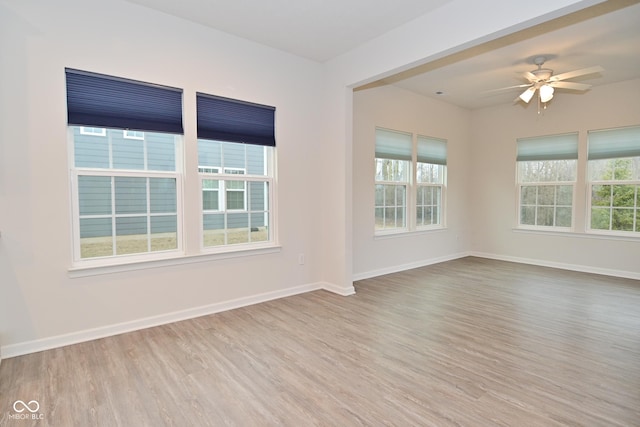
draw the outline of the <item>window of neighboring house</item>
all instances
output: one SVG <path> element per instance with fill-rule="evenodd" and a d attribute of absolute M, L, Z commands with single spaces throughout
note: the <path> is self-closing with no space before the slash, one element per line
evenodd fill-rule
<path fill-rule="evenodd" d="M 106 136 L 106 129 L 104 128 L 92 127 L 86 127 L 82 126 L 81 128 L 80 126 L 80 134 L 84 135 L 101 136 Z"/>
<path fill-rule="evenodd" d="M 416 228 L 426 228 L 441 227 L 443 224 L 443 204 L 445 189 L 447 152 L 446 141 L 441 139 L 422 136 L 418 134 L 417 143 L 416 184 Z"/>
<path fill-rule="evenodd" d="M 182 174 L 180 168 L 182 121 L 182 94 L 180 90 L 129 80 L 80 71 L 67 69 L 67 100 L 70 143 L 74 263 L 78 265 L 104 265 L 126 262 L 131 259 L 156 259 L 164 253 L 179 251 L 181 247 L 181 224 Z M 147 123 L 148 130 L 129 140 L 121 127 L 136 126 L 141 122 Z M 147 105 L 143 110 L 139 108 L 140 103 Z"/>
<path fill-rule="evenodd" d="M 274 108 L 272 107 L 198 93 L 197 97 L 198 113 L 198 141 L 199 171 L 202 193 L 202 240 L 204 248 L 218 251 L 240 247 L 262 246 L 275 244 L 274 230 L 275 212 L 273 208 L 275 139 Z M 232 112 L 245 120 L 225 118 Z"/>
<path fill-rule="evenodd" d="M 144 133 L 143 131 L 123 130 L 123 134 L 124 138 L 129 139 L 144 140 Z"/>
<path fill-rule="evenodd" d="M 522 228 L 529 228 L 570 230 L 573 225 L 573 204 L 576 182 L 578 150 L 578 133 L 529 138 L 517 139 L 517 152 L 518 218 L 518 225 Z"/>
<path fill-rule="evenodd" d="M 408 193 L 410 184 L 412 155 L 412 134 L 380 128 L 376 128 L 375 156 L 375 232 L 407 230 L 407 223 Z"/>
<path fill-rule="evenodd" d="M 588 132 L 588 163 L 589 213 L 588 230 L 594 232 L 630 235 L 638 236 L 640 232 L 640 126 Z"/>

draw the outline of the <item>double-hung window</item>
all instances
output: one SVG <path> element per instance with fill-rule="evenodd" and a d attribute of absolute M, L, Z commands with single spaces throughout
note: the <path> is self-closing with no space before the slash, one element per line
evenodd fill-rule
<path fill-rule="evenodd" d="M 444 221 L 443 211 L 446 180 L 447 146 L 446 140 L 419 135 L 415 139 L 412 133 L 376 128 L 375 161 L 375 231 L 380 234 L 420 230 L 443 227 Z"/>
<path fill-rule="evenodd" d="M 446 140 L 418 135 L 417 140 L 416 185 L 416 228 L 428 228 L 443 225 L 442 217 L 446 167 L 447 159 L 447 151 Z"/>
<path fill-rule="evenodd" d="M 578 150 L 578 133 L 565 134 L 540 137 L 517 139 L 517 179 L 519 200 L 518 209 L 519 227 L 528 228 L 571 230 L 573 223 L 573 203 L 576 183 Z"/>
<path fill-rule="evenodd" d="M 76 70 L 66 69 L 73 230 L 74 264 L 109 264 L 133 257 L 155 259 L 167 252 L 176 252 L 182 249 L 181 219 L 182 175 L 181 170 L 182 90 Z"/>
<path fill-rule="evenodd" d="M 589 209 L 590 215 L 589 230 L 603 233 L 632 235 L 638 236 L 640 232 L 640 126 L 606 130 L 590 131 L 588 135 L 588 143 Z"/>
<path fill-rule="evenodd" d="M 274 217 L 273 203 L 274 183 L 275 111 L 273 107 L 199 93 L 197 97 L 198 139 L 198 159 L 202 198 L 202 247 L 211 250 L 224 250 L 231 247 L 245 247 L 272 245 L 276 242 L 273 231 Z"/>
<path fill-rule="evenodd" d="M 412 139 L 412 134 L 379 128 L 376 129 L 375 156 L 375 231 L 392 231 L 407 229 L 407 223 L 408 193 L 410 184 L 413 144 Z"/>

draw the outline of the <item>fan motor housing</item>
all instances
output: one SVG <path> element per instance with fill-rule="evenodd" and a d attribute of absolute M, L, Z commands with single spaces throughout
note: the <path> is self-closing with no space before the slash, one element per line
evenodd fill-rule
<path fill-rule="evenodd" d="M 536 79 L 537 82 L 546 81 L 553 75 L 553 71 L 554 70 L 541 68 L 531 71 L 531 74 L 535 75 L 537 80 Z"/>

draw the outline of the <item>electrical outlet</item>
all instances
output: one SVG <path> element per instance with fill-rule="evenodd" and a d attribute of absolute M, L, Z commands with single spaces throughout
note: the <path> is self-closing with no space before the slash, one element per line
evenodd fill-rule
<path fill-rule="evenodd" d="M 298 256 L 298 261 L 299 265 L 304 265 L 305 261 L 305 257 L 304 253 L 300 253 Z"/>

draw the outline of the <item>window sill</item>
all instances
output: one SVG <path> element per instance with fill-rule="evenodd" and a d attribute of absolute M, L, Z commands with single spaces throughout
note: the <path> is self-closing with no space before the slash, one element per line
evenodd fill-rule
<path fill-rule="evenodd" d="M 274 246 L 246 249 L 237 249 L 220 252 L 202 253 L 194 255 L 172 255 L 166 258 L 138 260 L 125 262 L 116 264 L 90 265 L 75 266 L 68 269 L 69 278 L 77 278 L 131 271 L 163 267 L 215 261 L 226 259 L 268 254 L 281 252 L 281 246 L 274 245 Z"/>
<path fill-rule="evenodd" d="M 447 231 L 448 229 L 445 227 L 437 227 L 432 228 L 426 228 L 414 230 L 409 230 L 405 229 L 394 231 L 381 232 L 374 234 L 374 240 L 381 240 L 395 238 L 411 237 L 419 235 L 429 234 L 439 232 Z"/>
<path fill-rule="evenodd" d="M 554 235 L 566 237 L 570 237 L 603 240 L 615 240 L 635 242 L 640 242 L 640 236 L 635 236 L 612 234 L 597 232 L 577 232 L 569 230 L 548 230 L 524 228 L 513 228 L 512 231 L 516 233 L 548 235 Z"/>

